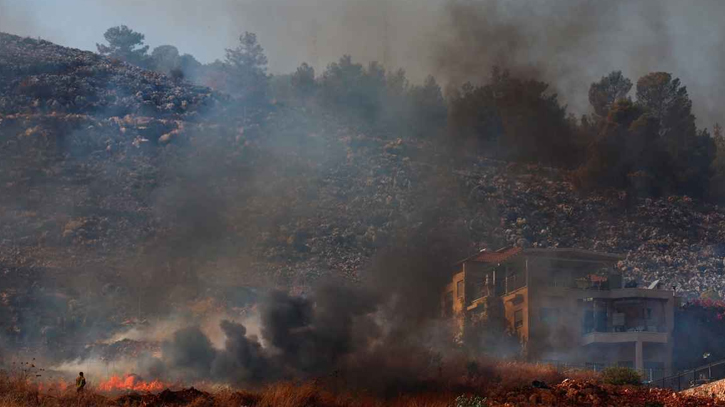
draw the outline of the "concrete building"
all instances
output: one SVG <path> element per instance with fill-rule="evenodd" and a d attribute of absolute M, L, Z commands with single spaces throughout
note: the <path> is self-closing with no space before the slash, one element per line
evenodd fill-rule
<path fill-rule="evenodd" d="M 597 369 L 612 365 L 626 366 L 640 370 L 647 379 L 655 379 L 672 373 L 672 357 L 675 298 L 673 290 L 661 289 L 657 283 L 645 288 L 625 285 L 621 274 L 615 266 L 622 256 L 576 249 L 533 249 L 508 248 L 493 252 L 482 252 L 463 260 L 456 264 L 444 293 L 442 303 L 444 313 L 453 318 L 464 341 L 472 336 L 467 334 L 486 327 L 497 315 L 505 324 L 509 334 L 519 338 L 523 355 L 527 360 L 584 366 Z"/>

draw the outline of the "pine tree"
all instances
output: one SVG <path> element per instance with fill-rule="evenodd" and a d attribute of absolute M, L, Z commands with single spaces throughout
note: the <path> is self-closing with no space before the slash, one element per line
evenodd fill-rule
<path fill-rule="evenodd" d="M 145 67 L 149 59 L 148 53 L 149 47 L 144 45 L 145 35 L 135 31 L 124 25 L 115 27 L 110 28 L 104 33 L 104 37 L 109 45 L 97 44 L 97 49 L 100 54 L 120 59 L 129 63 Z"/>
<path fill-rule="evenodd" d="M 264 50 L 258 42 L 256 34 L 248 32 L 246 32 L 239 37 L 239 45 L 233 49 L 226 49 L 226 55 L 225 64 L 228 75 L 229 83 L 229 91 L 256 100 L 263 99 L 266 95 L 269 83 L 269 77 L 267 74 L 267 68 L 268 60 L 264 53 Z"/>

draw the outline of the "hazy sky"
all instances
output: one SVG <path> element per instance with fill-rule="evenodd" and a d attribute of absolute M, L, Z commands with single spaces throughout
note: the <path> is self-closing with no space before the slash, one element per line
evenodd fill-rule
<path fill-rule="evenodd" d="M 0 31 L 43 38 L 64 45 L 93 51 L 108 27 L 123 24 L 145 34 L 148 46 L 171 44 L 205 62 L 224 57 L 224 48 L 234 46 L 239 35 L 245 30 L 256 33 L 269 58 L 271 73 L 290 72 L 302 62 L 308 62 L 319 70 L 347 53 L 357 61 L 379 60 L 389 67 L 403 67 L 416 82 L 431 72 L 440 80 L 477 80 L 486 76 L 493 62 L 537 72 L 558 91 L 571 110 L 582 113 L 588 109 L 587 92 L 589 83 L 617 68 L 634 81 L 647 72 L 664 70 L 672 73 L 688 87 L 701 125 L 709 126 L 725 117 L 725 0 L 320 0 L 0 0 Z"/>
<path fill-rule="evenodd" d="M 255 32 L 269 56 L 271 71 L 288 73 L 304 61 L 321 67 L 347 53 L 360 60 L 385 59 L 392 65 L 402 65 L 404 59 L 414 72 L 425 56 L 418 44 L 427 27 L 433 28 L 435 19 L 442 14 L 442 0 L 162 0 L 0 0 L 0 30 L 20 35 L 38 36 L 60 44 L 94 51 L 96 42 L 102 42 L 105 30 L 112 26 L 124 24 L 146 35 L 146 43 L 152 47 L 164 44 L 176 45 L 182 53 L 190 53 L 203 62 L 210 62 L 217 58 L 223 59 L 225 48 L 234 46 L 239 35 L 244 31 Z M 386 52 L 384 37 L 389 45 Z"/>

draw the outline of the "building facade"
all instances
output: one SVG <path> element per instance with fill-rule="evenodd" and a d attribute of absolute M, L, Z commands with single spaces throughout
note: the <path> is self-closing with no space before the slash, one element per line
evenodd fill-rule
<path fill-rule="evenodd" d="M 626 285 L 616 265 L 622 256 L 576 249 L 533 249 L 507 248 L 494 252 L 482 252 L 461 261 L 455 265 L 450 283 L 445 288 L 442 304 L 444 314 L 452 318 L 463 341 L 478 337 L 470 334 L 478 330 L 484 330 L 497 318 L 505 324 L 507 333 L 518 340 L 522 354 L 527 360 L 581 366 L 597 369 L 612 365 L 627 366 L 641 371 L 646 379 L 655 379 L 672 373 L 672 362 L 675 298 L 674 290 L 662 289 L 656 282 L 647 288 Z"/>

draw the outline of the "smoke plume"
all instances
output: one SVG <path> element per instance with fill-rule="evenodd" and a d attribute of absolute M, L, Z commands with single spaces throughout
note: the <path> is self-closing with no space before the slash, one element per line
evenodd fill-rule
<path fill-rule="evenodd" d="M 444 345 L 450 344 L 436 301 L 448 277 L 447 266 L 456 251 L 446 246 L 458 241 L 445 233 L 437 233 L 436 242 L 427 239 L 415 238 L 384 253 L 370 269 L 363 283 L 355 285 L 342 281 L 329 281 L 322 283 L 306 296 L 294 296 L 282 291 L 272 290 L 263 298 L 259 311 L 261 338 L 247 334 L 244 325 L 228 321 L 220 322 L 226 339 L 223 348 L 216 348 L 200 327 L 190 327 L 179 330 L 164 344 L 162 357 L 142 362 L 145 374 L 166 379 L 171 378 L 189 381 L 206 379 L 238 385 L 247 385 L 279 379 L 329 378 L 336 374 L 351 381 L 354 385 L 381 391 L 415 381 L 435 372 L 437 355 L 448 352 Z"/>
<path fill-rule="evenodd" d="M 603 2 L 592 1 L 533 2 L 494 0 L 465 0 L 447 2 L 444 27 L 435 42 L 432 70 L 455 85 L 468 81 L 479 82 L 488 78 L 492 65 L 508 69 L 513 73 L 549 82 L 574 111 L 584 112 L 588 110 L 587 91 L 589 84 L 611 71 L 619 70 L 634 80 L 650 72 L 667 70 L 682 79 L 694 101 L 695 112 L 703 125 L 710 126 L 717 120 L 722 121 L 721 100 L 711 89 L 724 81 L 725 76 L 719 67 L 725 57 L 725 37 L 722 25 L 711 16 L 725 14 L 725 3 L 717 1 L 702 1 L 696 5 L 671 0 L 663 1 L 644 0 Z"/>

